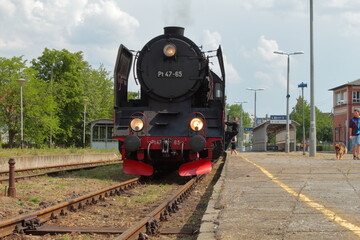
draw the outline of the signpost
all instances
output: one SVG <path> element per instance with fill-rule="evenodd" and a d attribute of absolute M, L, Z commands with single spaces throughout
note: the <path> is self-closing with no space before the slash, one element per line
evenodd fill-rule
<path fill-rule="evenodd" d="M 286 124 L 286 115 L 270 115 L 270 124 Z M 291 124 L 291 119 L 289 119 L 289 124 Z"/>

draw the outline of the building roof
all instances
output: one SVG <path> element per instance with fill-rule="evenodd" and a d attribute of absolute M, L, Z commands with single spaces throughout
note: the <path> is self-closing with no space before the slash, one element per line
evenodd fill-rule
<path fill-rule="evenodd" d="M 340 88 L 347 86 L 360 86 L 360 79 L 357 79 L 357 80 L 350 82 L 347 83 L 334 88 L 329 89 L 329 91 L 333 91 Z"/>

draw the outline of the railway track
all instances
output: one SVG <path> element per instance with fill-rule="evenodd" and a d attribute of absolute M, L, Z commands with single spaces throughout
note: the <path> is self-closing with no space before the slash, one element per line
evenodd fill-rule
<path fill-rule="evenodd" d="M 67 165 L 63 165 L 56 167 L 52 167 L 38 168 L 42 169 L 62 168 L 61 170 L 51 171 L 47 171 L 40 173 L 27 175 L 23 175 L 15 177 L 15 181 L 16 181 L 33 178 L 35 177 L 46 176 L 44 175 L 52 176 L 65 172 L 71 172 L 83 170 L 87 170 L 92 169 L 97 167 L 111 165 L 119 163 L 119 159 L 115 161 L 99 162 L 95 162 L 87 164 L 79 164 Z M 0 179 L 0 184 L 4 183 L 9 181 L 9 178 L 4 178 Z M 25 172 L 37 170 L 37 169 L 24 169 L 26 170 L 15 171 L 18 172 Z M 65 168 L 71 166 L 82 166 L 84 167 L 74 168 Z"/>
<path fill-rule="evenodd" d="M 193 236 L 198 231 L 199 227 L 192 224 L 180 227 L 176 223 L 178 218 L 182 215 L 184 211 L 194 200 L 194 194 L 190 194 L 195 188 L 202 178 L 208 175 L 202 175 L 192 179 L 182 186 L 176 186 L 176 193 L 173 189 L 163 196 L 171 196 L 162 201 L 157 201 L 156 205 L 141 207 L 148 210 L 146 214 L 142 214 L 143 210 L 133 211 L 131 217 L 125 217 L 127 224 L 112 222 L 103 224 L 104 208 L 114 208 L 115 215 L 122 215 L 121 211 L 121 207 L 116 207 L 112 203 L 118 195 L 131 197 L 131 199 L 135 198 L 134 192 L 140 191 L 133 188 L 138 185 L 139 178 L 133 184 L 132 180 L 126 182 L 131 183 L 131 187 L 126 187 L 122 184 L 115 186 L 111 188 L 71 200 L 35 213 L 29 214 L 20 218 L 15 218 L 0 222 L 0 238 L 13 233 L 21 233 L 33 235 L 60 234 L 64 234 L 69 233 L 72 239 L 77 234 L 89 234 L 95 239 L 107 239 L 110 235 L 117 239 L 145 239 L 149 236 L 156 236 L 165 234 L 175 236 L 184 235 Z M 95 221 L 92 217 L 86 218 L 97 211 L 102 213 L 94 215 L 100 219 Z M 183 206 L 178 206 L 191 195 L 191 199 Z M 207 201 L 201 196 L 202 205 L 206 205 Z M 21 234 L 16 238 L 11 237 L 6 239 L 23 239 Z M 144 184 L 141 188 L 147 189 L 149 184 Z M 193 214 L 188 212 L 184 214 L 188 217 Z M 177 214 L 173 214 L 180 209 L 179 208 L 183 210 Z M 86 220 L 78 222 L 85 216 Z M 130 191 L 123 191 L 127 189 L 134 189 Z M 86 206 L 94 205 L 90 208 Z M 166 224 L 161 223 L 166 220 Z M 173 220 L 175 224 L 170 224 Z M 208 191 L 212 192 L 211 187 Z M 79 211 L 85 209 L 87 211 Z"/>
<path fill-rule="evenodd" d="M 52 166 L 33 168 L 19 169 L 15 169 L 15 172 L 18 173 L 36 171 L 40 170 L 53 169 L 63 169 L 81 166 L 99 166 L 107 164 L 116 163 L 123 161 L 119 159 L 113 159 L 115 160 L 98 161 L 94 162 L 82 163 L 71 164 L 61 165 Z M 9 174 L 9 171 L 0 171 L 0 176 L 7 175 Z"/>
<path fill-rule="evenodd" d="M 0 223 L 0 238 L 10 235 L 14 233 L 35 235 L 56 234 L 79 232 L 83 233 L 112 234 L 121 234 L 117 239 L 140 239 L 148 235 L 171 234 L 191 234 L 195 231 L 192 229 L 169 228 L 160 230 L 159 225 L 160 222 L 166 220 L 173 214 L 179 210 L 179 205 L 190 195 L 191 191 L 195 188 L 196 184 L 204 175 L 192 179 L 182 186 L 166 200 L 161 202 L 158 206 L 130 228 L 110 228 L 88 227 L 69 227 L 45 225 L 45 223 L 61 216 L 66 216 L 68 212 L 74 212 L 103 201 L 107 198 L 115 195 L 119 195 L 125 191 L 139 184 L 139 178 L 133 179 L 115 186 L 62 203 L 40 211 L 7 220 Z"/>
<path fill-rule="evenodd" d="M 0 222 L 0 238 L 10 235 L 14 233 L 25 233 L 29 230 L 33 230 L 39 227 L 48 221 L 59 217 L 60 216 L 65 216 L 68 211 L 74 211 L 78 210 L 83 209 L 87 206 L 95 204 L 99 201 L 103 201 L 107 197 L 116 195 L 120 195 L 124 190 L 131 188 L 139 184 L 139 178 L 135 178 L 133 179 L 114 186 L 80 197 L 70 200 L 48 208 L 29 214 L 22 216 L 16 217 Z"/>

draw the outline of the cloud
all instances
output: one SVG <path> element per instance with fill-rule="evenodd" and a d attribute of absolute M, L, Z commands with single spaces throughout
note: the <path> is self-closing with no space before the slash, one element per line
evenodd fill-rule
<path fill-rule="evenodd" d="M 233 64 L 229 63 L 226 56 L 226 49 L 222 49 L 223 51 L 224 66 L 225 70 L 226 80 L 230 82 L 236 83 L 240 83 L 244 81 L 243 80 L 237 71 Z M 212 32 L 208 30 L 204 30 L 204 46 L 206 49 L 213 50 L 218 49 L 219 46 L 221 42 L 221 34 L 217 32 Z M 214 71 L 219 75 L 220 71 L 218 71 L 219 67 L 218 62 L 216 61 L 211 61 L 214 65 L 213 70 Z"/>
<path fill-rule="evenodd" d="M 97 64 L 102 63 L 112 65 L 116 54 L 119 42 L 128 42 L 136 38 L 134 33 L 140 24 L 137 19 L 121 9 L 116 1 L 104 0 L 56 0 L 52 1 L 42 0 L 0 0 L 0 19 L 2 23 L 0 27 L 0 54 L 5 57 L 19 56 L 24 55 L 26 59 L 37 58 L 45 48 L 66 49 L 73 52 L 81 51 L 86 52 L 87 56 Z M 114 51 L 114 55 L 105 55 L 101 53 Z"/>
<path fill-rule="evenodd" d="M 285 56 L 274 54 L 274 51 L 279 51 L 278 43 L 274 40 L 268 39 L 264 36 L 260 36 L 257 48 L 253 52 L 253 56 L 251 56 L 255 59 L 255 63 L 260 70 L 254 73 L 254 76 L 258 83 L 263 87 L 270 89 L 278 88 L 280 86 L 285 89 L 286 85 L 286 78 L 283 74 L 285 71 L 287 62 Z"/>
<path fill-rule="evenodd" d="M 69 29 L 69 40 L 74 43 L 91 44 L 107 44 L 122 38 L 133 35 L 134 31 L 139 25 L 138 20 L 120 9 L 115 2 L 105 1 L 101 1 L 96 3 L 91 3 L 85 6 L 81 14 L 78 22 L 73 27 Z"/>
<path fill-rule="evenodd" d="M 358 35 L 360 35 L 360 12 L 346 12 L 342 14 L 342 16 L 345 20 L 346 28 L 343 30 L 347 36 Z"/>

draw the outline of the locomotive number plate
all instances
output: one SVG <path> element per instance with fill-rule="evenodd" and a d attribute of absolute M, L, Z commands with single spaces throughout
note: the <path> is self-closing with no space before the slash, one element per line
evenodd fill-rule
<path fill-rule="evenodd" d="M 172 77 L 181 78 L 183 74 L 182 71 L 158 71 L 157 73 L 157 77 L 160 78 L 168 78 Z"/>

